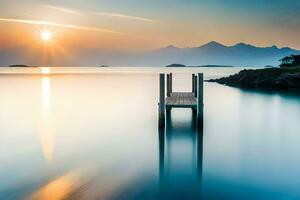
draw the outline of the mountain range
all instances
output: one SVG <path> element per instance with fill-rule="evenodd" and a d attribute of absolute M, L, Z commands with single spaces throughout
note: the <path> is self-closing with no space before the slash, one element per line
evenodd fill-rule
<path fill-rule="evenodd" d="M 138 53 L 132 53 L 100 49 L 73 49 L 72 56 L 67 58 L 61 57 L 55 60 L 52 60 L 51 65 L 62 66 L 99 66 L 103 65 L 116 66 L 165 66 L 174 63 L 178 63 L 190 66 L 211 65 L 241 66 L 244 67 L 260 67 L 268 65 L 279 66 L 279 59 L 292 54 L 300 54 L 300 50 L 292 49 L 288 47 L 280 48 L 276 46 L 266 47 L 257 47 L 249 44 L 241 43 L 231 46 L 226 46 L 217 42 L 213 41 L 199 47 L 183 48 L 179 48 L 171 45 L 166 47 Z M 40 56 L 30 56 L 30 61 L 28 54 L 25 49 L 18 49 L 10 52 L 4 51 L 0 51 L 0 66 L 6 66 L 12 64 L 41 65 Z"/>
<path fill-rule="evenodd" d="M 199 47 L 187 48 L 178 48 L 174 46 L 170 46 L 145 53 L 141 58 L 141 64 L 151 63 L 153 65 L 164 65 L 172 63 L 179 63 L 192 66 L 207 65 L 223 65 L 236 66 L 259 67 L 268 65 L 279 66 L 279 59 L 294 54 L 300 54 L 299 50 L 292 49 L 288 47 L 282 48 L 278 48 L 277 46 L 265 47 L 257 47 L 249 44 L 241 43 L 231 46 L 226 46 L 217 42 L 212 41 L 204 45 Z"/>

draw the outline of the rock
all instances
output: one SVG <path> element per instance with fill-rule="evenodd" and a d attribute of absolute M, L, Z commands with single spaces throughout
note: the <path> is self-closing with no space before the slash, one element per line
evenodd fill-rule
<path fill-rule="evenodd" d="M 274 81 L 274 85 L 278 88 L 300 88 L 300 73 L 291 74 L 287 73 L 285 73 L 280 76 Z"/>

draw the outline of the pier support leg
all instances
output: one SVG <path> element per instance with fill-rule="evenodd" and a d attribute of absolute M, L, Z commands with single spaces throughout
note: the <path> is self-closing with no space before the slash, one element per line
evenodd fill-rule
<path fill-rule="evenodd" d="M 194 86 L 195 94 L 194 92 L 196 99 L 198 95 L 198 83 L 197 85 L 198 79 L 197 81 L 198 77 L 199 76 L 195 75 L 194 82 Z"/>
<path fill-rule="evenodd" d="M 171 89 L 170 80 L 170 74 L 167 74 L 167 96 L 169 97 L 171 92 L 170 89 L 171 91 L 170 87 Z"/>
<path fill-rule="evenodd" d="M 196 94 L 195 93 L 195 74 L 192 74 L 192 93 Z"/>
<path fill-rule="evenodd" d="M 203 99 L 203 83 L 204 85 L 203 75 L 204 74 L 200 73 L 198 75 L 198 80 L 197 97 L 198 97 L 197 100 L 197 113 L 198 123 L 198 127 L 203 127 L 203 106 L 204 108 Z"/>
<path fill-rule="evenodd" d="M 198 188 L 200 188 L 199 193 L 198 192 L 199 198 L 202 194 L 202 185 L 203 167 L 203 126 L 198 128 L 197 141 L 197 172 Z"/>
<path fill-rule="evenodd" d="M 169 79 L 170 85 L 170 93 L 174 92 L 173 91 L 173 82 L 172 84 L 173 80 L 172 76 L 173 77 L 172 73 L 171 72 L 169 76 L 170 77 L 170 81 Z"/>
<path fill-rule="evenodd" d="M 159 97 L 159 127 L 165 127 L 165 74 L 160 74 L 159 81 L 159 85 L 160 89 L 159 87 L 160 92 Z"/>
<path fill-rule="evenodd" d="M 164 171 L 165 173 L 165 128 L 161 127 L 163 128 L 159 128 L 159 188 L 161 193 L 163 192 L 164 180 L 165 176 Z"/>

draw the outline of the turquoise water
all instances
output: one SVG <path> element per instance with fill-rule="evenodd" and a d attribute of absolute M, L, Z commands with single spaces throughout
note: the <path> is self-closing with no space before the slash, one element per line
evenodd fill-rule
<path fill-rule="evenodd" d="M 300 98 L 297 94 L 257 92 L 228 87 L 213 83 L 205 83 L 204 116 L 204 130 L 196 130 L 191 109 L 173 109 L 166 128 L 162 133 L 158 128 L 158 74 L 161 69 L 89 69 L 63 68 L 55 69 L 39 68 L 34 70 L 0 69 L 0 134 L 0 199 L 166 199 L 300 199 L 300 161 L 299 157 L 300 147 Z M 204 72 L 206 78 L 214 78 L 234 73 L 241 69 L 226 68 L 202 69 L 198 68 L 186 71 L 174 68 L 174 91 L 191 91 L 190 72 Z"/>

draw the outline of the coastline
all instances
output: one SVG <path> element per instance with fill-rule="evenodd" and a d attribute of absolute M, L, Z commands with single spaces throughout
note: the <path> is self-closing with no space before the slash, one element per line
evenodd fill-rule
<path fill-rule="evenodd" d="M 208 82 L 215 82 L 220 84 L 229 86 L 234 87 L 253 89 L 262 89 L 279 90 L 300 89 L 300 67 L 293 67 L 289 68 L 273 68 L 255 69 L 251 69 L 243 70 L 236 74 L 230 76 L 217 79 L 212 79 L 206 81 Z"/>

